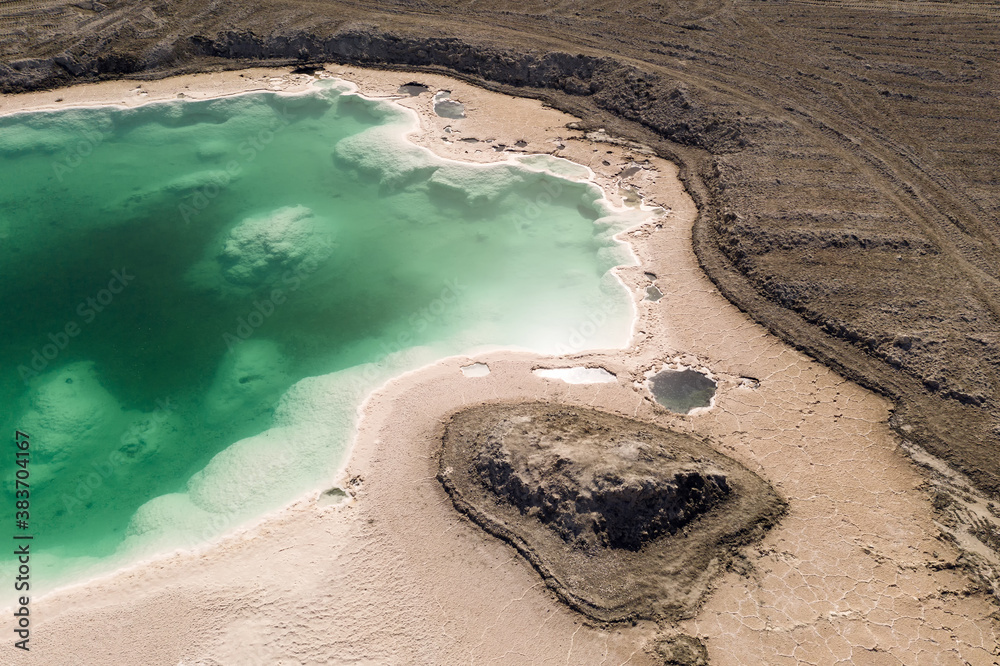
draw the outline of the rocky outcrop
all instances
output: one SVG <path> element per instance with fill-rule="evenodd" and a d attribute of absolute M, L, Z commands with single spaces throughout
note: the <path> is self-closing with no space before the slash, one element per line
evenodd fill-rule
<path fill-rule="evenodd" d="M 577 609 L 599 620 L 619 620 L 638 617 L 675 619 L 689 615 L 707 593 L 711 580 L 739 547 L 763 535 L 784 511 L 784 503 L 765 481 L 697 437 L 595 410 L 549 403 L 484 404 L 452 414 L 444 432 L 439 477 L 457 508 L 486 530 L 512 544 L 541 573 L 547 584 Z"/>
<path fill-rule="evenodd" d="M 612 548 L 636 551 L 664 534 L 673 534 L 693 520 L 718 504 L 730 491 L 725 475 L 718 470 L 695 464 L 667 470 L 656 449 L 641 442 L 627 442 L 626 465 L 618 455 L 593 455 L 594 450 L 558 436 L 554 439 L 543 438 L 530 443 L 527 451 L 516 451 L 505 445 L 503 437 L 489 437 L 475 458 L 474 466 L 485 486 L 524 515 L 533 516 L 554 529 L 565 542 L 580 548 Z M 606 445 L 613 451 L 616 443 L 613 434 Z"/>

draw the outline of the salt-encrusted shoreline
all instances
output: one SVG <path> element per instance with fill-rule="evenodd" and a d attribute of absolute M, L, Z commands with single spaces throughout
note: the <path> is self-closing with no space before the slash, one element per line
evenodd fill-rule
<path fill-rule="evenodd" d="M 358 90 L 357 85 L 323 71 L 314 76 L 268 77 L 269 87 L 261 87 L 240 72 L 228 78 L 242 77 L 236 86 L 226 86 L 225 94 L 213 95 L 211 91 L 200 91 L 197 97 L 167 89 L 148 94 L 140 88 L 130 89 L 132 95 L 118 96 L 119 86 L 108 86 L 108 91 L 94 85 L 90 99 L 75 99 L 69 102 L 0 110 L 0 117 L 22 114 L 63 112 L 72 109 L 115 108 L 126 109 L 163 103 L 205 101 L 255 94 L 276 94 L 285 97 L 316 93 L 319 81 L 333 82 L 340 93 L 358 95 L 371 102 L 396 105 L 408 120 L 404 123 L 394 123 L 388 133 L 402 142 L 391 146 L 398 148 L 411 143 L 411 135 L 419 135 L 425 128 L 420 113 L 410 105 L 394 104 L 409 96 L 396 94 L 371 97 Z M 621 267 L 640 263 L 625 233 L 666 212 L 661 208 L 624 200 L 612 201 L 595 181 L 595 173 L 589 168 L 563 159 L 565 166 L 546 153 L 528 153 L 524 151 L 502 151 L 486 160 L 472 161 L 459 158 L 454 150 L 437 154 L 425 145 L 413 144 L 439 165 L 455 164 L 474 169 L 484 169 L 501 164 L 532 171 L 544 171 L 577 183 L 589 183 L 601 198 L 598 203 L 612 218 L 617 215 L 615 240 L 628 251 L 629 260 L 609 271 L 622 288 L 630 291 L 618 272 Z M 178 540 L 166 538 L 150 542 L 139 540 L 125 543 L 117 554 L 93 561 L 83 558 L 68 565 L 56 580 L 42 580 L 34 585 L 37 595 L 68 587 L 77 587 L 118 572 L 137 567 L 174 552 L 187 551 L 201 552 L 223 534 L 265 520 L 266 513 L 249 519 L 236 512 L 218 516 L 218 528 L 191 529 L 191 537 Z M 386 385 L 375 384 L 392 373 L 384 368 L 389 359 L 359 367 L 354 394 L 358 421 L 364 416 L 365 406 L 372 395 Z M 635 296 L 629 292 L 628 334 L 618 339 L 614 348 L 628 348 L 639 320 Z M 571 349 L 594 348 L 594 344 L 587 340 L 594 331 L 588 330 L 586 335 L 572 336 L 564 346 Z M 527 350 L 500 345 L 488 345 L 463 350 L 464 354 Z M 185 201 L 179 205 L 185 222 L 199 212 Z M 387 384 L 407 373 L 419 373 L 429 365 L 399 371 Z M 225 166 L 228 173 L 236 173 L 242 166 L 235 159 Z M 91 139 L 84 137 L 86 145 L 75 150 L 69 145 L 69 152 L 84 155 Z M 588 321 L 585 326 L 593 330 L 601 327 Z M 65 164 L 65 170 L 76 168 L 77 164 Z M 401 160 L 412 159 L 412 155 L 400 155 Z M 55 158 L 55 168 L 60 168 L 60 158 Z M 530 158 L 549 158 L 542 163 Z"/>
<path fill-rule="evenodd" d="M 945 659 L 990 664 L 996 644 L 989 602 L 952 566 L 958 553 L 939 540 L 922 478 L 904 456 L 887 424 L 888 403 L 818 365 L 766 333 L 719 295 L 698 267 L 689 239 L 695 210 L 670 165 L 640 147 L 571 129 L 572 118 L 534 102 L 487 92 L 442 76 L 328 67 L 330 73 L 356 83 L 367 97 L 392 97 L 399 85 L 415 79 L 464 103 L 469 117 L 458 121 L 433 115 L 428 94 L 399 100 L 422 115 L 421 129 L 410 137 L 442 156 L 474 162 L 505 160 L 511 151 L 554 153 L 590 167 L 612 202 L 643 199 L 671 213 L 628 234 L 641 265 L 618 270 L 637 302 L 638 321 L 630 348 L 576 353 L 551 358 L 497 351 L 475 358 L 491 368 L 487 377 L 465 377 L 459 368 L 473 359 L 452 358 L 392 380 L 368 399 L 350 461 L 340 482 L 351 498 L 336 505 L 309 496 L 204 550 L 173 555 L 37 600 L 30 655 L 9 648 L 11 663 L 222 664 L 374 663 L 661 663 L 649 651 L 658 636 L 681 631 L 702 637 L 715 664 L 899 660 L 913 664 Z M 718 448 L 770 481 L 789 502 L 789 515 L 756 547 L 748 549 L 739 571 L 722 572 L 697 618 L 673 626 L 593 626 L 555 600 L 534 571 L 514 551 L 459 516 L 435 478 L 440 419 L 460 407 L 497 399 L 562 401 L 604 409 L 709 437 Z M 92 103 L 139 103 L 183 95 L 195 99 L 260 89 L 303 90 L 311 78 L 270 70 L 251 70 L 151 81 L 98 84 L 2 99 L 0 112 Z M 708 367 L 720 381 L 714 408 L 689 416 L 672 415 L 653 403 L 643 385 L 646 371 L 667 362 Z M 616 383 L 574 385 L 535 376 L 533 368 L 601 366 L 619 377 Z M 652 278 L 665 296 L 656 302 L 638 300 Z"/>

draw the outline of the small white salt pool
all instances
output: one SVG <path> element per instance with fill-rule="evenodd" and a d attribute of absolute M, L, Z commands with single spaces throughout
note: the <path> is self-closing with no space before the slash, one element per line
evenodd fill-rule
<path fill-rule="evenodd" d="M 479 362 L 464 366 L 460 368 L 464 376 L 473 378 L 486 376 L 490 374 L 490 370 L 487 364 Z"/>
<path fill-rule="evenodd" d="M 605 369 L 598 367 L 581 367 L 544 369 L 534 369 L 533 374 L 548 379 L 556 379 L 572 384 L 612 383 L 617 381 L 617 377 Z"/>

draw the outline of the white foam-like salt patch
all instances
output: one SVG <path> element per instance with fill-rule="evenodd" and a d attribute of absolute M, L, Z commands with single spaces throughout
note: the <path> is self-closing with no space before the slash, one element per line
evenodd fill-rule
<path fill-rule="evenodd" d="M 617 245 L 605 246 L 598 249 L 596 253 L 598 259 L 608 265 L 620 266 L 623 265 L 633 265 L 631 252 L 629 248 Z M 615 279 L 612 275 L 612 279 Z"/>
<path fill-rule="evenodd" d="M 430 186 L 441 188 L 463 197 L 468 204 L 472 206 L 492 202 L 524 182 L 524 175 L 508 165 L 491 166 L 486 168 L 473 169 L 457 164 L 448 164 L 436 170 L 429 180 Z"/>
<path fill-rule="evenodd" d="M 218 239 L 210 245 L 204 257 L 187 271 L 186 278 L 198 287 L 216 290 L 223 294 L 242 297 L 256 289 L 276 285 L 285 275 L 311 273 L 331 258 L 333 245 L 330 241 L 331 227 L 329 220 L 316 217 L 311 209 L 299 205 L 284 207 L 244 218 L 219 235 Z"/>
<path fill-rule="evenodd" d="M 270 283 L 278 273 L 289 270 L 298 272 L 305 266 L 314 266 L 329 257 L 331 250 L 322 240 L 322 224 L 315 217 L 311 209 L 299 205 L 280 208 L 263 215 L 246 218 L 231 229 L 218 257 L 219 264 L 224 266 L 223 273 L 227 280 L 240 285 L 257 286 Z"/>
<path fill-rule="evenodd" d="M 329 374 L 305 378 L 292 385 L 282 396 L 275 409 L 273 420 L 276 427 L 300 427 L 315 430 L 335 431 L 352 428 L 356 417 L 356 407 L 372 389 L 376 385 L 408 364 L 408 354 L 401 352 L 387 358 L 382 364 L 366 364 L 352 367 Z"/>
<path fill-rule="evenodd" d="M 593 174 L 589 168 L 566 159 L 544 154 L 522 155 L 514 158 L 520 165 L 534 171 L 544 172 L 568 179 L 582 181 L 590 180 Z"/>
<path fill-rule="evenodd" d="M 461 366 L 460 370 L 465 377 L 474 378 L 488 376 L 490 373 L 490 369 L 487 364 L 478 362 L 465 366 Z"/>
<path fill-rule="evenodd" d="M 206 467 L 194 474 L 188 482 L 188 491 L 193 504 L 209 512 L 233 515 L 241 517 L 280 502 L 288 487 L 301 487 L 301 481 L 311 475 L 308 471 L 309 454 L 323 444 L 322 438 L 309 437 L 295 428 L 273 427 L 257 435 L 243 439 L 228 447 L 212 458 Z"/>
<path fill-rule="evenodd" d="M 556 379 L 571 384 L 613 383 L 617 381 L 617 376 L 601 367 L 588 367 L 579 366 L 568 368 L 538 369 L 532 370 L 535 375 L 548 379 Z"/>
<path fill-rule="evenodd" d="M 380 126 L 371 128 L 338 141 L 334 148 L 335 157 L 364 172 L 378 175 L 382 183 L 389 185 L 400 184 L 424 171 L 428 175 L 442 165 L 441 160 L 435 158 L 430 152 L 402 139 L 399 127 Z"/>
<path fill-rule="evenodd" d="M 126 543 L 145 536 L 154 535 L 159 539 L 175 539 L 179 536 L 195 535 L 205 529 L 211 522 L 210 514 L 193 503 L 188 493 L 170 493 L 153 498 L 139 507 L 126 528 Z"/>

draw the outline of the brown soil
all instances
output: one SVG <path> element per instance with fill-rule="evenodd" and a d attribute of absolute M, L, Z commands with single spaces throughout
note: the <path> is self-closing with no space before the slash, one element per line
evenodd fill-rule
<path fill-rule="evenodd" d="M 527 403 L 477 405 L 452 415 L 444 432 L 439 477 L 457 508 L 486 530 L 509 542 L 539 570 L 549 586 L 580 612 L 602 621 L 636 618 L 677 620 L 692 615 L 718 571 L 724 570 L 738 548 L 760 538 L 785 509 L 784 503 L 763 479 L 694 436 L 599 411 L 559 404 Z"/>
<path fill-rule="evenodd" d="M 776 333 L 847 376 L 896 400 L 894 423 L 901 433 L 957 467 L 989 494 L 1000 492 L 1000 457 L 995 453 L 1000 424 L 1000 181 L 1000 127 L 997 6 L 986 2 L 793 1 L 761 3 L 700 0 L 679 3 L 521 0 L 499 4 L 449 1 L 307 2 L 284 0 L 180 2 L 8 0 L 0 3 L 0 90 L 10 92 L 125 75 L 158 77 L 170 73 L 271 63 L 335 61 L 443 71 L 504 91 L 538 97 L 620 135 L 643 141 L 682 166 L 682 176 L 700 208 L 693 241 L 703 267 L 728 298 Z"/>

